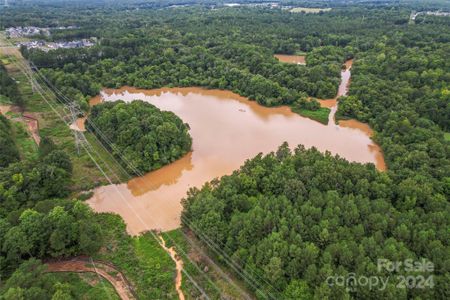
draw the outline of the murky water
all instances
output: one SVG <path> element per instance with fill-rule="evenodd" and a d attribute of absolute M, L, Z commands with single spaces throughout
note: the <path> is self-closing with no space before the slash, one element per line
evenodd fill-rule
<path fill-rule="evenodd" d="M 127 102 L 139 99 L 149 102 L 161 109 L 173 112 L 190 125 L 193 142 L 193 151 L 174 163 L 123 184 L 104 186 L 96 189 L 94 195 L 88 202 L 97 212 L 115 212 L 123 217 L 131 234 L 137 234 L 142 231 L 152 229 L 169 230 L 177 228 L 180 223 L 180 215 L 182 208 L 180 202 L 190 187 L 201 187 L 205 182 L 232 172 L 240 167 L 246 159 L 251 158 L 260 152 L 267 153 L 274 150 L 286 140 L 292 148 L 299 144 L 309 147 L 315 146 L 322 151 L 327 150 L 351 161 L 374 163 L 380 169 L 384 169 L 384 162 L 379 148 L 370 138 L 370 134 L 365 130 L 331 124 L 327 126 L 294 113 L 287 107 L 268 108 L 228 91 L 214 90 L 207 90 L 199 88 L 171 88 L 152 90 L 142 90 L 126 87 L 118 90 L 104 90 L 101 94 L 103 101 L 115 101 L 121 99 Z"/>
<path fill-rule="evenodd" d="M 183 261 L 176 251 L 174 246 L 168 248 L 164 239 L 162 235 L 158 235 L 159 239 L 159 242 L 161 246 L 170 256 L 175 263 L 176 269 L 175 288 L 178 294 L 179 298 L 179 300 L 185 300 L 185 297 L 182 288 L 182 280 L 183 264 L 184 266 Z"/>
<path fill-rule="evenodd" d="M 338 102 L 337 100 L 338 98 L 347 94 L 350 83 L 351 75 L 351 68 L 353 63 L 353 59 L 345 61 L 345 69 L 341 70 L 341 81 L 338 90 L 337 94 L 333 99 L 328 99 L 318 100 L 321 106 L 321 107 L 325 107 L 330 108 L 331 111 L 329 117 L 329 125 L 335 122 L 335 116 L 337 109 Z"/>
<path fill-rule="evenodd" d="M 306 63 L 306 57 L 302 55 L 291 55 L 275 54 L 274 57 L 278 59 L 281 62 L 287 63 L 291 63 L 305 65 Z"/>

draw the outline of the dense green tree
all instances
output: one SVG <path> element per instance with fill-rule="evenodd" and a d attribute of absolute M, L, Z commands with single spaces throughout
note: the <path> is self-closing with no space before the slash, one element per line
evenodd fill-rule
<path fill-rule="evenodd" d="M 39 161 L 35 162 L 25 161 L 11 164 L 6 168 L 0 170 L 0 216 L 4 216 L 23 206 L 32 206 L 35 202 L 53 197 L 57 198 L 67 196 L 69 193 L 70 178 L 71 174 L 59 166 L 61 159 L 67 163 L 62 166 L 69 168 L 68 161 L 58 157 L 56 162 L 44 161 Z"/>
<path fill-rule="evenodd" d="M 77 24 L 79 28 L 67 31 L 57 31 L 49 40 L 96 36 L 99 42 L 92 48 L 62 49 L 51 52 L 22 49 L 23 54 L 35 63 L 56 88 L 88 111 L 87 100 L 98 93 L 102 87 L 119 87 L 125 85 L 147 88 L 167 86 L 199 86 L 230 90 L 269 106 L 284 104 L 317 110 L 316 101 L 306 101 L 307 97 L 330 98 L 336 95 L 342 63 L 347 59 L 354 58 L 349 96 L 341 98 L 337 118 L 356 118 L 370 124 L 375 132 L 374 139 L 381 145 L 389 170 L 381 174 L 372 166 L 349 163 L 340 158 L 299 147 L 292 155 L 285 144 L 274 154 L 257 156 L 231 175 L 192 190 L 184 201 L 183 225 L 222 251 L 221 261 L 229 257 L 258 281 L 257 296 L 262 297 L 265 292 L 275 293 L 273 298 L 342 299 L 448 299 L 448 243 L 450 183 L 449 143 L 443 136 L 450 131 L 449 53 L 450 23 L 447 17 L 421 16 L 409 21 L 411 10 L 450 8 L 445 1 L 409 1 L 388 5 L 384 2 L 355 1 L 350 8 L 344 1 L 318 1 L 316 5 L 333 7 L 330 12 L 315 14 L 294 14 L 286 10 L 257 7 L 226 8 L 216 4 L 211 10 L 211 1 L 190 1 L 196 6 L 171 8 L 178 0 L 122 2 L 110 7 L 93 3 L 87 7 L 73 5 L 19 6 L 2 14 L 2 26 Z M 84 209 L 49 204 L 57 200 L 40 201 L 66 195 L 70 170 L 67 160 L 51 155 L 52 151 L 44 151 L 38 162 L 7 163 L 0 173 L 0 240 L 6 246 L 0 257 L 0 265 L 9 270 L 32 253 L 56 255 L 95 251 L 97 245 L 89 243 L 88 236 L 97 237 L 101 233 L 94 227 L 85 228 Z M 158 117 L 149 120 L 138 112 L 143 104 L 136 104 L 136 111 L 129 113 L 124 103 L 93 108 L 93 114 L 112 144 L 106 145 L 117 154 L 121 153 L 136 166 L 146 166 L 141 171 L 154 169 L 172 161 L 190 149 L 190 143 L 180 122 L 165 122 Z M 393 260 L 428 258 L 435 264 L 434 289 L 399 289 L 391 282 L 384 291 L 374 291 L 363 288 L 352 290 L 325 284 L 326 277 L 337 274 L 378 275 L 375 262 L 379 257 Z M 273 57 L 274 53 L 294 54 L 306 50 L 306 66 L 280 63 Z M 27 287 L 11 286 L 5 295 L 27 298 Z M 181 138 L 189 147 L 168 151 L 173 136 Z M 156 125 L 149 135 L 140 118 Z M 43 221 L 44 235 L 32 228 Z M 44 211 L 30 210 L 37 200 Z M 313 5 L 299 0 L 291 4 Z M 160 113 L 148 108 L 152 116 Z"/>
<path fill-rule="evenodd" d="M 9 101 L 18 106 L 23 108 L 24 104 L 24 101 L 18 89 L 16 81 L 12 78 L 9 75 L 4 65 L 0 62 L 0 99 L 4 97 L 5 97 L 7 101 Z"/>
<path fill-rule="evenodd" d="M 34 209 L 29 209 L 25 210 L 21 213 L 17 224 L 11 223 L 4 219 L 0 219 L 0 241 L 2 241 L 2 246 L 0 250 L 0 255 L 4 257 L 5 261 L 2 266 L 2 273 L 9 271 L 12 266 L 15 266 L 23 260 L 32 257 L 42 258 L 49 257 L 64 257 L 82 254 L 91 254 L 97 252 L 102 242 L 101 229 L 97 223 L 93 212 L 86 205 L 79 202 L 72 202 L 66 201 L 65 206 L 56 206 L 47 213 L 39 212 Z"/>
<path fill-rule="evenodd" d="M 0 150 L 0 167 L 7 167 L 10 163 L 15 162 L 19 160 L 19 152 L 14 141 L 13 136 L 12 128 L 10 122 L 7 118 L 0 114 L 0 143 L 2 146 Z"/>
<path fill-rule="evenodd" d="M 117 156 L 125 155 L 126 161 L 123 166 L 132 173 L 145 172 L 159 168 L 179 158 L 186 153 L 191 150 L 192 141 L 188 131 L 188 126 L 183 123 L 181 119 L 171 112 L 161 111 L 151 104 L 141 101 L 134 101 L 128 104 L 122 101 L 99 104 L 94 106 L 90 115 L 87 128 L 99 136 L 99 139 Z M 96 125 L 94 128 L 91 123 Z"/>
<path fill-rule="evenodd" d="M 45 136 L 43 137 L 42 137 L 40 142 L 39 145 L 39 156 L 42 158 L 56 149 L 57 149 L 55 144 L 54 144 L 53 140 Z"/>
<path fill-rule="evenodd" d="M 358 288 L 349 292 L 344 287 L 332 286 L 322 286 L 328 276 L 354 274 L 367 276 L 371 274 L 385 278 L 386 274 L 381 274 L 376 271 L 377 258 L 384 258 L 396 261 L 407 259 L 427 258 L 435 264 L 435 272 L 431 274 L 438 283 L 433 289 L 401 291 L 392 287 L 384 291 L 370 290 L 370 296 L 405 299 L 410 296 L 439 298 L 446 288 L 441 282 L 449 271 L 445 263 L 448 259 L 448 245 L 444 228 L 448 228 L 449 212 L 449 201 L 443 201 L 443 195 L 433 190 L 432 186 L 408 179 L 400 183 L 395 174 L 377 172 L 373 165 L 362 165 L 345 161 L 328 153 L 322 154 L 315 149 L 306 150 L 299 145 L 292 155 L 285 143 L 277 152 L 265 156 L 259 155 L 248 161 L 237 171 L 230 175 L 206 185 L 201 189 L 192 189 L 183 203 L 182 221 L 184 226 L 215 247 L 224 256 L 230 257 L 247 271 L 258 284 L 257 288 L 276 298 L 296 299 L 301 292 L 308 298 L 348 299 L 352 298 L 363 299 L 369 297 L 365 288 Z M 434 233 L 426 238 L 411 238 L 419 230 Z M 418 204 L 418 199 L 429 199 L 434 203 L 433 207 L 426 203 Z M 420 240 L 429 238 L 427 246 Z"/>

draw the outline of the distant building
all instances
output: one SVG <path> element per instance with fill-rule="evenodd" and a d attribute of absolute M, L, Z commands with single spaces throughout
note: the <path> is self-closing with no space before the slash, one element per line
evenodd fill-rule
<path fill-rule="evenodd" d="M 29 49 L 34 48 L 36 48 L 46 52 L 62 48 L 66 49 L 77 48 L 83 48 L 90 47 L 94 45 L 95 45 L 96 38 L 92 38 L 90 39 L 86 39 L 70 41 L 55 42 L 35 41 L 34 41 L 19 43 L 18 46 L 23 46 Z"/>
<path fill-rule="evenodd" d="M 75 29 L 79 27 L 75 26 L 69 26 L 63 27 L 65 26 L 57 27 L 43 28 L 32 26 L 28 26 L 24 27 L 18 26 L 20 27 L 12 27 L 8 28 L 5 30 L 6 34 L 7 37 L 14 38 L 26 37 L 38 35 L 43 35 L 50 36 L 50 31 L 53 30 L 58 30 Z"/>

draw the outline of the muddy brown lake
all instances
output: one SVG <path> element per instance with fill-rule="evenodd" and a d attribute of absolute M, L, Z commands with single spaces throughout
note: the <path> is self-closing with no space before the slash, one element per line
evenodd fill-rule
<path fill-rule="evenodd" d="M 162 168 L 131 180 L 126 183 L 104 186 L 95 189 L 93 197 L 87 201 L 96 212 L 113 212 L 122 216 L 126 223 L 128 231 L 133 235 L 149 229 L 171 230 L 180 226 L 180 215 L 182 208 L 180 202 L 190 187 L 200 187 L 206 182 L 218 177 L 228 174 L 237 169 L 248 159 L 260 153 L 268 153 L 275 150 L 286 140 L 292 148 L 301 143 L 306 147 L 315 147 L 324 152 L 329 151 L 351 161 L 375 164 L 378 169 L 385 169 L 384 162 L 380 149 L 371 139 L 371 131 L 348 123 L 344 125 L 325 125 L 293 113 L 289 107 L 268 108 L 228 91 L 216 90 L 208 90 L 200 88 L 168 88 L 152 90 L 143 90 L 127 87 L 115 90 L 104 90 L 93 102 L 122 100 L 129 102 L 138 99 L 150 103 L 163 110 L 172 111 L 191 127 L 190 132 L 193 139 L 193 151 L 176 161 Z"/>

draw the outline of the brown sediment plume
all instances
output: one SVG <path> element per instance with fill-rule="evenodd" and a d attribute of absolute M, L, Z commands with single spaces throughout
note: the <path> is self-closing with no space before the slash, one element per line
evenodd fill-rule
<path fill-rule="evenodd" d="M 181 158 L 157 170 L 148 173 L 143 176 L 132 178 L 127 184 L 127 188 L 132 192 L 133 196 L 139 196 L 144 194 L 150 191 L 155 190 L 165 185 L 167 186 L 175 184 L 181 176 L 184 171 L 192 170 L 193 167 L 192 162 L 192 152 L 190 152 Z"/>
<path fill-rule="evenodd" d="M 335 98 L 333 99 L 318 99 L 318 103 L 319 102 L 321 107 L 327 108 L 331 108 L 337 105 L 337 99 Z"/>
<path fill-rule="evenodd" d="M 357 129 L 363 132 L 372 138 L 374 134 L 374 132 L 372 128 L 366 123 L 364 123 L 354 119 L 351 119 L 347 120 L 340 120 L 339 122 L 339 126 L 344 127 Z M 377 144 L 374 143 L 373 145 L 369 145 L 369 149 L 375 153 L 375 157 L 376 161 L 375 164 L 378 170 L 383 171 L 387 170 L 387 169 L 383 154 L 381 147 Z"/>
<path fill-rule="evenodd" d="M 70 129 L 78 131 L 82 131 L 82 132 L 86 131 L 85 126 L 85 122 L 87 117 L 82 117 L 80 118 L 79 118 L 69 126 Z"/>
<path fill-rule="evenodd" d="M 176 265 L 176 270 L 175 287 L 178 294 L 180 300 L 185 300 L 185 297 L 181 287 L 182 283 L 182 279 L 183 263 L 182 259 L 180 258 L 175 249 L 173 246 L 169 248 L 166 245 L 166 243 L 162 236 L 163 235 L 158 235 L 160 242 L 161 247 L 167 252 L 175 263 Z"/>

